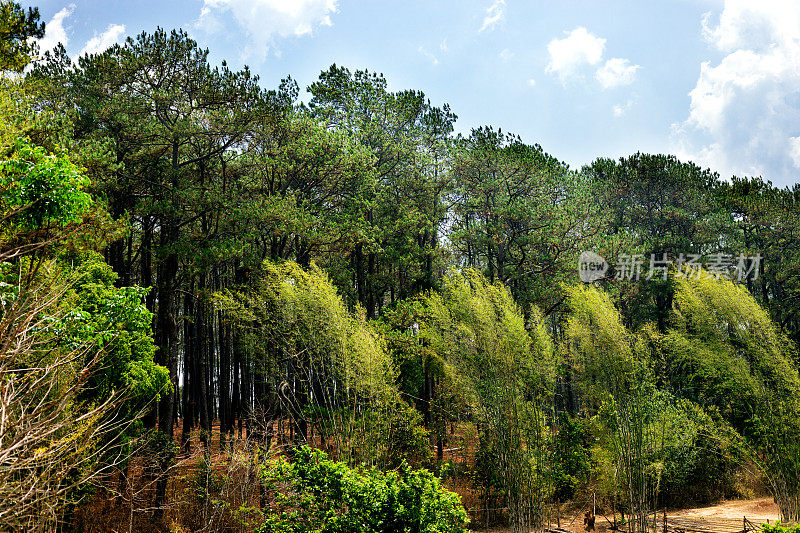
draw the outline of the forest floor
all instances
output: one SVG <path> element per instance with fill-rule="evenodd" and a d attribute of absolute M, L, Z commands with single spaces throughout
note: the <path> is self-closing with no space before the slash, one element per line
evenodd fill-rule
<path fill-rule="evenodd" d="M 124 490 L 124 495 L 98 490 L 90 504 L 79 510 L 78 530 L 87 533 L 130 530 L 142 532 L 191 531 L 189 524 L 202 522 L 199 503 L 195 494 L 199 484 L 210 482 L 205 477 L 202 458 L 203 454 L 197 436 L 193 435 L 192 455 L 187 457 L 181 453 L 170 475 L 164 524 L 160 525 L 151 520 L 155 490 L 155 481 L 142 475 L 141 461 L 133 461 L 131 481 Z M 469 479 L 475 468 L 474 458 L 477 451 L 478 443 L 474 428 L 464 424 L 453 428 L 443 453 L 443 460 L 452 464 L 460 475 L 447 479 L 443 485 L 461 495 L 463 503 L 478 524 L 482 521 L 476 511 L 480 510 L 480 498 Z M 745 517 L 754 523 L 779 520 L 779 511 L 770 497 L 763 497 L 745 500 L 728 500 L 715 505 L 667 511 L 667 516 L 686 520 L 703 519 L 710 521 L 740 521 Z M 226 471 L 229 452 L 220 453 L 219 428 L 215 423 L 209 443 L 213 471 L 222 476 L 232 475 L 232 482 L 220 497 L 236 500 L 235 509 L 241 503 L 253 503 L 258 499 L 249 482 L 239 483 L 240 473 Z M 585 533 L 582 517 L 585 505 L 592 505 L 591 501 L 569 506 L 569 512 L 562 508 L 560 526 L 565 530 L 574 533 Z M 595 533 L 612 533 L 609 522 L 598 514 Z M 485 529 L 473 524 L 473 530 L 500 533 L 510 531 L 507 527 L 491 527 Z M 290 436 L 279 425 L 278 432 L 284 442 L 291 442 Z M 118 479 L 109 479 L 108 489 L 120 488 Z M 237 438 L 232 441 L 234 449 L 243 449 L 243 440 Z M 178 426 L 174 438 L 180 443 L 181 432 Z M 180 524 L 188 529 L 169 527 L 165 524 Z M 312 444 L 320 446 L 319 440 L 312 437 Z"/>

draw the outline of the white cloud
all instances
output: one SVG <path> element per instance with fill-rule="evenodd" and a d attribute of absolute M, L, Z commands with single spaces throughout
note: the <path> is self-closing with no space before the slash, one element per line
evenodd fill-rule
<path fill-rule="evenodd" d="M 106 30 L 100 35 L 95 34 L 93 38 L 88 41 L 84 47 L 78 54 L 79 57 L 85 54 L 95 54 L 100 53 L 117 43 L 120 42 L 120 38 L 124 35 L 126 29 L 125 25 L 115 24 L 110 24 Z"/>
<path fill-rule="evenodd" d="M 204 0 L 196 27 L 210 33 L 216 33 L 226 28 L 220 16 L 228 13 L 238 25 L 245 29 L 251 41 L 244 51 L 244 56 L 255 56 L 263 59 L 276 37 L 283 37 L 311 35 L 318 26 L 332 26 L 331 15 L 337 12 L 338 0 Z"/>
<path fill-rule="evenodd" d="M 505 14 L 506 4 L 505 0 L 494 0 L 490 7 L 486 10 L 486 14 L 479 32 L 483 32 L 485 30 L 493 30 L 498 24 L 504 20 Z"/>
<path fill-rule="evenodd" d="M 554 39 L 549 42 L 547 48 L 549 60 L 544 72 L 557 75 L 563 84 L 572 79 L 585 79 L 584 75 L 589 73 L 591 69 L 597 66 L 594 76 L 604 90 L 633 83 L 636 77 L 636 73 L 641 67 L 624 58 L 610 58 L 603 63 L 606 39 L 592 34 L 584 27 L 577 27 L 561 39 Z"/>
<path fill-rule="evenodd" d="M 502 62 L 506 63 L 511 60 L 514 56 L 514 53 L 509 50 L 508 48 L 504 49 L 499 53 L 499 57 Z"/>
<path fill-rule="evenodd" d="M 430 60 L 433 65 L 435 66 L 439 64 L 438 58 L 432 53 L 430 52 L 422 46 L 421 45 L 418 49 L 419 53 L 421 54 L 429 60 Z"/>
<path fill-rule="evenodd" d="M 631 64 L 628 59 L 620 58 L 611 58 L 606 61 L 604 65 L 597 70 L 595 77 L 604 89 L 608 89 L 633 83 L 636 73 L 640 66 Z"/>
<path fill-rule="evenodd" d="M 796 180 L 800 166 L 800 143 L 796 140 L 800 134 L 800 4 L 791 0 L 767 0 L 755 3 L 744 0 L 726 0 L 715 26 L 710 13 L 703 17 L 702 32 L 710 44 L 726 55 L 715 65 L 710 61 L 702 62 L 696 86 L 691 90 L 688 116 L 684 122 L 672 125 L 674 148 L 683 156 L 718 171 L 723 175 L 761 175 L 776 182 L 785 184 Z"/>
<path fill-rule="evenodd" d="M 545 72 L 558 75 L 562 82 L 571 77 L 577 75 L 580 69 L 588 65 L 596 65 L 601 61 L 605 45 L 606 39 L 597 37 L 588 32 L 583 26 L 570 31 L 566 38 L 551 40 L 547 47 L 549 55 L 549 61 Z"/>
<path fill-rule="evenodd" d="M 789 152 L 793 162 L 794 167 L 800 168 L 800 136 L 796 137 L 789 137 Z"/>
<path fill-rule="evenodd" d="M 448 50 L 447 40 L 445 39 L 443 39 L 439 47 L 442 52 L 447 52 Z"/>
<path fill-rule="evenodd" d="M 613 106 L 612 110 L 615 118 L 619 118 L 625 115 L 631 108 L 633 104 L 633 100 L 628 99 L 624 104 L 618 104 Z"/>
<path fill-rule="evenodd" d="M 536 80 L 533 78 L 531 78 L 527 80 L 527 84 L 531 87 L 535 87 L 536 85 Z"/>
<path fill-rule="evenodd" d="M 46 51 L 51 50 L 61 43 L 66 47 L 69 40 L 64 26 L 64 22 L 73 12 L 75 8 L 75 4 L 70 4 L 63 8 L 54 15 L 53 19 L 46 23 L 46 32 L 44 37 L 38 41 L 41 55 Z"/>

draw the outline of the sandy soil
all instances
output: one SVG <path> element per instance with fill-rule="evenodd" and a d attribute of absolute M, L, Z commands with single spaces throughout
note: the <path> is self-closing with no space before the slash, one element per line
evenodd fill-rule
<path fill-rule="evenodd" d="M 777 506 L 770 497 L 747 500 L 736 500 L 726 501 L 716 505 L 675 511 L 668 511 L 668 517 L 673 516 L 678 517 L 716 519 L 730 519 L 741 520 L 744 516 L 753 521 L 779 520 L 780 516 Z M 562 528 L 575 533 L 583 533 L 582 520 L 576 519 L 570 526 L 569 521 L 562 519 Z M 607 523 L 601 516 L 597 516 L 596 533 L 605 533 L 609 532 Z M 487 533 L 507 533 L 509 528 L 492 528 L 488 530 L 480 529 L 476 531 L 487 531 Z"/>
<path fill-rule="evenodd" d="M 706 507 L 689 509 L 667 513 L 671 516 L 682 516 L 694 518 L 715 518 L 740 519 L 744 517 L 755 520 L 768 520 L 772 521 L 780 519 L 780 514 L 777 506 L 774 502 L 771 497 L 762 498 L 747 500 L 735 500 L 727 501 L 717 505 Z"/>

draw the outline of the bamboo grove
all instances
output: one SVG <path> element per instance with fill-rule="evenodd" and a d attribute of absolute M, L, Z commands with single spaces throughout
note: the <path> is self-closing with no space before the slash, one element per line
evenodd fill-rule
<path fill-rule="evenodd" d="M 81 509 L 105 490 L 124 494 L 138 464 L 153 487 L 146 520 L 160 521 L 172 511 L 176 464 L 200 450 L 211 480 L 209 449 L 241 462 L 242 472 L 218 482 L 216 499 L 200 499 L 206 524 L 234 514 L 242 531 L 290 531 L 273 508 L 305 526 L 349 520 L 302 493 L 303 487 L 343 504 L 314 484 L 321 472 L 355 492 L 398 495 L 412 486 L 430 487 L 439 510 L 395 520 L 441 520 L 441 531 L 461 531 L 467 515 L 448 487 L 480 509 L 502 508 L 513 531 L 541 530 L 557 505 L 595 492 L 603 508 L 626 515 L 632 531 L 645 531 L 653 509 L 747 494 L 746 484 L 760 479 L 787 519 L 800 520 L 800 385 L 797 344 L 800 340 L 800 187 L 778 189 L 762 178 L 721 177 L 669 155 L 638 154 L 574 169 L 518 137 L 490 126 L 455 135 L 456 114 L 416 90 L 390 91 L 382 74 L 332 65 L 304 90 L 290 76 L 270 90 L 248 71 L 215 64 L 185 32 L 156 29 L 96 54 L 71 59 L 62 47 L 39 58 L 29 38 L 44 35 L 37 14 L 5 1 L 0 3 L 4 33 L 0 111 L 0 277 L 0 501 L 0 521 L 14 528 L 80 528 Z M 590 285 L 579 282 L 578 255 L 588 249 L 608 259 L 622 254 L 762 256 L 763 260 L 747 279 L 730 280 L 699 269 L 693 277 L 673 268 L 649 280 L 609 275 Z M 209 503 L 252 486 L 255 492 L 216 516 Z M 452 452 L 466 433 L 476 441 L 467 463 L 454 463 Z M 234 454 L 244 442 L 252 454 L 247 461 Z M 30 492 L 24 475 L 41 483 Z"/>

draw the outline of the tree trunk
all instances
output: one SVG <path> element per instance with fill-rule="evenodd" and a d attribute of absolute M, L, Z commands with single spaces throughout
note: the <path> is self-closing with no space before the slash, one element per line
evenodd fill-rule
<path fill-rule="evenodd" d="M 182 435 L 181 433 L 181 448 L 188 457 L 191 451 L 191 443 L 190 434 L 194 427 L 195 415 L 195 395 L 194 388 L 196 380 L 195 373 L 195 347 L 196 337 L 192 329 L 194 327 L 193 321 L 184 321 L 184 382 L 182 394 L 183 406 Z M 185 297 L 184 302 L 184 312 L 185 316 L 192 316 L 193 312 L 191 299 Z"/>

